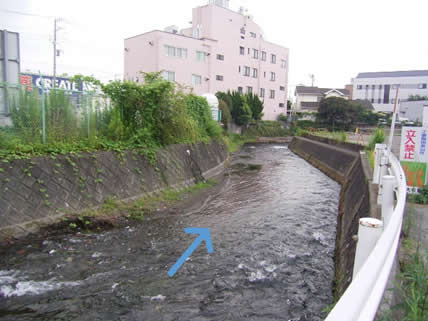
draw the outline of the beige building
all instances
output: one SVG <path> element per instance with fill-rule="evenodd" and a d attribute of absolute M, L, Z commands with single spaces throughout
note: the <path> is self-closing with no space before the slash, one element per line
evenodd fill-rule
<path fill-rule="evenodd" d="M 314 87 L 300 86 L 296 86 L 295 95 L 295 111 L 300 112 L 317 112 L 318 110 L 320 101 L 324 98 L 334 97 L 338 97 L 346 99 L 350 99 L 349 92 L 347 89 L 322 88 Z"/>

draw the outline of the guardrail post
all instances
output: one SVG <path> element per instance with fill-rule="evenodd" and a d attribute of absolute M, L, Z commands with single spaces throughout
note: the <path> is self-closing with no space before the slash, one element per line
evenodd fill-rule
<path fill-rule="evenodd" d="M 380 220 L 373 218 L 366 218 L 368 217 L 359 219 L 358 237 L 355 258 L 353 272 L 353 280 L 360 269 L 363 265 L 366 260 L 375 246 L 382 233 L 383 229 L 383 224 Z"/>
<path fill-rule="evenodd" d="M 376 144 L 375 147 L 375 162 L 373 176 L 373 183 L 375 184 L 379 184 L 380 182 L 380 176 L 381 158 L 383 154 L 383 150 L 386 150 L 386 145 L 384 144 Z"/>
<path fill-rule="evenodd" d="M 382 193 L 383 191 L 382 200 L 382 205 L 381 210 L 383 223 L 385 227 L 389 224 L 390 219 L 394 210 L 394 191 L 395 177 L 390 175 L 386 175 L 382 177 Z"/>
<path fill-rule="evenodd" d="M 384 176 L 388 175 L 388 171 L 387 169 L 389 162 L 389 160 L 386 154 L 386 151 L 384 151 L 380 161 L 381 165 L 379 171 L 379 175 L 380 179 L 379 184 L 379 191 L 378 195 L 377 204 L 380 205 L 382 204 L 383 192 L 383 181 L 382 181 Z"/>

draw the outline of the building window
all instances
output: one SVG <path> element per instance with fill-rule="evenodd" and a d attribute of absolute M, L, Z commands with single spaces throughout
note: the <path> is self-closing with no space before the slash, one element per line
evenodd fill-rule
<path fill-rule="evenodd" d="M 391 99 L 390 102 L 392 104 L 396 103 L 395 102 L 395 99 Z"/>
<path fill-rule="evenodd" d="M 270 98 L 273 99 L 275 98 L 275 90 L 270 90 Z"/>
<path fill-rule="evenodd" d="M 264 88 L 260 88 L 260 95 L 258 96 L 263 97 L 265 96 L 265 89 Z"/>
<path fill-rule="evenodd" d="M 266 72 L 264 72 L 264 78 L 266 78 Z"/>
<path fill-rule="evenodd" d="M 282 59 L 281 60 L 281 68 L 284 69 L 286 68 L 286 60 Z"/>
<path fill-rule="evenodd" d="M 244 27 L 243 27 L 240 29 L 240 33 L 244 35 L 245 35 L 245 31 L 246 32 Z"/>
<path fill-rule="evenodd" d="M 371 98 L 371 103 L 374 103 L 374 98 Z"/>
<path fill-rule="evenodd" d="M 192 84 L 195 85 L 200 85 L 201 83 L 201 76 L 199 75 L 192 74 Z"/>
<path fill-rule="evenodd" d="M 248 51 L 248 55 L 250 55 L 250 48 L 248 48 L 247 51 Z"/>
<path fill-rule="evenodd" d="M 362 89 L 362 85 L 357 85 L 357 89 L 360 90 Z"/>
<path fill-rule="evenodd" d="M 206 57 L 206 53 L 201 51 L 196 51 L 196 60 L 201 62 L 205 62 Z"/>
<path fill-rule="evenodd" d="M 381 98 L 378 98 L 378 104 L 382 103 L 381 102 Z"/>
<path fill-rule="evenodd" d="M 254 38 L 256 38 L 256 33 L 252 32 L 250 32 L 250 36 Z"/>
<path fill-rule="evenodd" d="M 262 51 L 261 53 L 261 57 L 262 61 L 266 61 L 266 56 L 267 56 L 265 51 Z"/>
<path fill-rule="evenodd" d="M 427 87 L 427 83 L 420 83 L 422 84 L 418 84 L 418 89 L 426 89 Z"/>
<path fill-rule="evenodd" d="M 257 68 L 253 68 L 252 78 L 253 76 L 253 78 L 257 78 L 258 76 L 258 69 Z"/>
<path fill-rule="evenodd" d="M 257 49 L 253 49 L 253 57 L 254 59 L 258 59 L 258 50 Z"/>
<path fill-rule="evenodd" d="M 272 54 L 271 55 L 271 63 L 276 64 L 276 55 Z"/>
<path fill-rule="evenodd" d="M 270 79 L 271 81 L 275 81 L 275 76 L 276 78 L 275 72 L 271 72 L 270 75 Z"/>
<path fill-rule="evenodd" d="M 241 73 L 241 66 L 238 66 L 238 72 Z"/>
<path fill-rule="evenodd" d="M 166 80 L 173 82 L 175 81 L 175 72 L 169 71 L 163 71 L 162 73 L 162 77 Z"/>
<path fill-rule="evenodd" d="M 279 103 L 279 107 L 283 108 L 284 107 L 284 103 Z"/>
<path fill-rule="evenodd" d="M 216 75 L 216 80 L 221 81 L 225 80 L 224 79 L 223 75 Z"/>
<path fill-rule="evenodd" d="M 176 48 L 176 51 L 177 57 L 183 58 L 187 58 L 187 49 L 183 48 Z"/>
<path fill-rule="evenodd" d="M 164 51 L 166 56 L 176 56 L 180 58 L 187 58 L 187 49 L 185 48 L 177 48 L 172 46 L 164 45 Z"/>
<path fill-rule="evenodd" d="M 250 67 L 248 66 L 244 66 L 244 76 L 250 76 Z"/>
<path fill-rule="evenodd" d="M 217 55 L 217 60 L 219 60 L 223 61 L 224 59 L 224 55 L 218 54 Z"/>
<path fill-rule="evenodd" d="M 285 91 L 285 87 L 284 86 L 280 86 L 280 91 Z"/>
<path fill-rule="evenodd" d="M 238 92 L 239 94 L 243 94 L 243 87 L 238 87 Z"/>
<path fill-rule="evenodd" d="M 378 87 L 380 91 L 383 87 L 384 86 L 380 85 Z"/>
<path fill-rule="evenodd" d="M 175 51 L 175 47 L 170 46 L 166 45 L 164 47 L 166 57 L 167 56 L 174 56 L 176 55 Z"/>
<path fill-rule="evenodd" d="M 240 49 L 240 55 L 244 55 L 245 53 L 245 48 L 241 46 Z"/>
<path fill-rule="evenodd" d="M 252 94 L 252 87 L 250 86 L 247 87 L 247 92 L 248 94 Z"/>

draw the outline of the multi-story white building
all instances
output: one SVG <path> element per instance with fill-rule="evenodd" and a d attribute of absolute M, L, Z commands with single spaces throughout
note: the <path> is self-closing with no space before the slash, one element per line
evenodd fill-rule
<path fill-rule="evenodd" d="M 398 87 L 398 103 L 409 98 L 410 95 L 428 96 L 428 70 L 416 70 L 414 71 L 373 72 L 368 72 L 360 73 L 352 80 L 353 86 L 353 99 L 369 100 L 373 105 L 376 111 L 389 112 L 393 111 L 397 89 Z"/>
<path fill-rule="evenodd" d="M 279 114 L 287 112 L 287 100 L 289 49 L 276 45 L 265 40 L 262 30 L 244 10 L 237 12 L 228 9 L 228 0 L 210 0 L 207 5 L 199 7 L 193 9 L 192 27 L 180 30 L 174 26 L 169 27 L 164 31 L 155 30 L 129 38 L 125 39 L 125 54 L 124 61 L 125 79 L 140 82 L 144 81 L 141 72 L 157 72 L 162 71 L 166 79 L 191 87 L 196 94 L 213 93 L 230 90 L 245 93 L 251 92 L 258 95 L 264 103 L 264 119 L 275 120 Z"/>

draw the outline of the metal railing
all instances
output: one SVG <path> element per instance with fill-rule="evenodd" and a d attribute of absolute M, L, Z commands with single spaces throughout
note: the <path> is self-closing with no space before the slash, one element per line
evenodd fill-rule
<path fill-rule="evenodd" d="M 328 316 L 325 321 L 370 321 L 374 319 L 383 296 L 397 251 L 406 201 L 407 188 L 405 175 L 398 159 L 382 144 L 377 144 L 374 175 L 373 179 L 374 183 L 379 183 L 379 197 L 378 201 L 382 206 L 382 220 L 369 221 L 365 218 L 361 219 L 357 246 L 353 280 Z M 394 200 L 394 192 L 397 201 Z"/>

